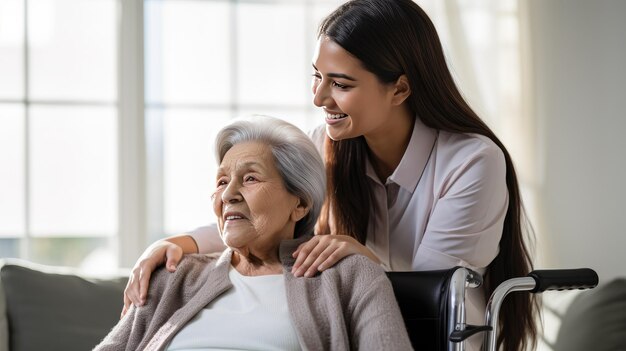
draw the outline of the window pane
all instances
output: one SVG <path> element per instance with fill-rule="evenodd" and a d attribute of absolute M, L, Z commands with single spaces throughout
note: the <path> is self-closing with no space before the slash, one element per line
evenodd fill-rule
<path fill-rule="evenodd" d="M 296 106 L 303 105 L 310 103 L 310 75 L 311 57 L 306 57 L 307 47 L 307 35 L 315 29 L 308 29 L 305 19 L 305 7 L 297 4 L 281 3 L 255 3 L 241 2 L 238 7 L 238 19 L 237 62 L 238 66 L 237 83 L 239 102 L 243 104 L 264 104 L 269 105 L 276 104 Z"/>
<path fill-rule="evenodd" d="M 314 37 L 316 37 L 318 28 L 322 20 L 336 9 L 342 4 L 347 1 L 335 0 L 329 0 L 327 1 L 315 1 L 313 4 L 313 9 L 311 12 L 313 21 L 311 30 Z"/>
<path fill-rule="evenodd" d="M 116 99 L 116 60 L 117 56 L 116 37 L 117 31 L 116 0 L 28 0 L 29 17 L 30 73 L 29 88 L 32 99 L 57 99 L 80 100 L 113 101 Z"/>
<path fill-rule="evenodd" d="M 174 1 L 146 1 L 145 5 L 146 37 L 145 42 L 146 56 L 146 95 L 148 103 L 229 103 L 231 93 L 230 66 L 230 10 L 229 2 L 172 0 Z"/>
<path fill-rule="evenodd" d="M 167 110 L 148 110 L 148 118 L 158 118 L 157 115 L 162 113 L 163 123 L 163 132 L 164 206 L 164 231 L 169 234 L 187 231 L 214 221 L 214 217 L 210 197 L 214 189 L 214 181 L 217 167 L 214 155 L 214 142 L 216 133 L 230 120 L 230 112 L 226 110 L 207 110 L 169 109 Z"/>
<path fill-rule="evenodd" d="M 40 264 L 77 267 L 90 274 L 107 273 L 112 273 L 117 267 L 117 259 L 113 249 L 114 240 L 111 238 L 97 238 L 35 238 L 30 241 L 31 260 Z"/>
<path fill-rule="evenodd" d="M 242 109 L 240 115 L 243 116 L 260 115 L 264 115 L 279 118 L 284 120 L 293 124 L 305 132 L 311 129 L 309 121 L 305 110 L 293 108 L 294 109 L 282 109 L 277 107 L 275 108 L 267 108 L 261 109 L 257 108 L 251 109 Z"/>
<path fill-rule="evenodd" d="M 32 108 L 30 128 L 30 140 L 31 228 L 34 236 L 65 236 L 114 235 L 117 229 L 117 179 L 116 112 L 114 108 L 102 107 L 64 107 L 38 106 Z"/>
<path fill-rule="evenodd" d="M 0 241 L 0 258 L 7 258 L 9 257 L 16 258 L 20 257 L 20 239 L 6 239 L 2 238 Z"/>
<path fill-rule="evenodd" d="M 0 237 L 5 236 L 23 236 L 25 231 L 24 202 L 24 111 L 22 105 L 14 105 L 0 104 L 0 208 Z"/>
<path fill-rule="evenodd" d="M 0 3 L 0 78 L 0 98 L 8 98 L 19 99 L 23 98 L 24 83 L 23 82 L 23 72 L 24 18 L 24 5 L 23 0 L 2 0 Z"/>

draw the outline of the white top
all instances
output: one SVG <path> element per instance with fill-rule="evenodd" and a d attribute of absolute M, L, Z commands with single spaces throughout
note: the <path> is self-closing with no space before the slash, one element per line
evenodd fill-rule
<path fill-rule="evenodd" d="M 234 286 L 207 306 L 179 331 L 166 349 L 167 351 L 230 350 L 300 350 L 300 344 L 288 310 L 284 278 L 283 274 L 257 276 L 244 276 L 231 266 L 229 270 L 229 279 Z"/>
<path fill-rule="evenodd" d="M 366 174 L 369 178 L 373 197 L 373 207 L 368 229 L 366 246 L 376 254 L 385 269 L 396 271 L 444 269 L 459 265 L 473 269 L 482 274 L 497 254 L 508 204 L 505 158 L 500 148 L 488 138 L 480 135 L 452 133 L 430 129 L 417 118 L 410 141 L 397 170 L 383 183 L 379 180 L 368 160 Z M 481 290 L 470 290 L 467 301 L 467 323 L 483 324 L 485 302 Z M 222 245 L 216 226 L 197 228 L 191 235 L 197 242 L 200 252 Z M 322 150 L 325 130 L 323 125 L 311 132 L 312 141 Z"/>

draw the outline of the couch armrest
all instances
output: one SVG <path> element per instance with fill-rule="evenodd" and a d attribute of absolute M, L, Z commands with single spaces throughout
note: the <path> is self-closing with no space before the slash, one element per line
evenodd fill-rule
<path fill-rule="evenodd" d="M 4 293 L 0 279 L 0 351 L 9 351 L 9 340 L 8 323 L 6 311 L 6 302 Z"/>
<path fill-rule="evenodd" d="M 38 265 L 21 260 L 7 259 L 0 265 L 0 280 L 4 295 L 3 303 L 5 304 L 9 346 L 11 351 L 34 350 L 90 350 L 101 340 L 118 321 L 122 306 L 122 293 L 127 280 L 126 275 L 122 275 L 100 279 L 82 275 L 76 270 L 64 268 Z"/>

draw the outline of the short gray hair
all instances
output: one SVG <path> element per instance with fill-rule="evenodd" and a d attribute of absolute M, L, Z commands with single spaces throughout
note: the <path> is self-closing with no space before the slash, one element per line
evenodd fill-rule
<path fill-rule="evenodd" d="M 294 237 L 313 233 L 314 227 L 321 210 L 325 198 L 326 184 L 326 176 L 323 162 L 319 152 L 309 137 L 297 127 L 283 120 L 271 117 L 257 115 L 244 119 L 239 119 L 224 127 L 218 132 L 215 147 L 218 164 L 222 161 L 226 153 L 236 144 L 246 142 L 260 142 L 268 145 L 271 149 L 278 170 L 289 193 L 298 197 L 309 209 L 308 214 L 296 223 Z"/>

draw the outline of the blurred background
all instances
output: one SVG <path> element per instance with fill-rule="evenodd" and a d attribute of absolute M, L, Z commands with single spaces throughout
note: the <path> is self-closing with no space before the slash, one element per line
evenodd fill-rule
<path fill-rule="evenodd" d="M 120 267 L 130 267 L 148 244 L 165 236 L 191 230 L 214 220 L 209 201 L 215 167 L 212 146 L 214 133 L 235 116 L 257 113 L 285 118 L 307 131 L 323 122 L 323 114 L 313 106 L 310 90 L 311 60 L 319 20 L 343 1 L 297 0 L 0 0 L 0 257 L 17 257 L 45 264 L 75 266 L 92 273 L 113 271 Z M 509 147 L 521 179 L 525 204 L 537 238 L 534 247 L 537 267 L 596 268 L 602 282 L 625 275 L 626 232 L 622 221 L 626 216 L 626 156 L 626 64 L 626 2 L 618 0 L 419 0 L 439 30 L 450 66 L 466 98 Z"/>

